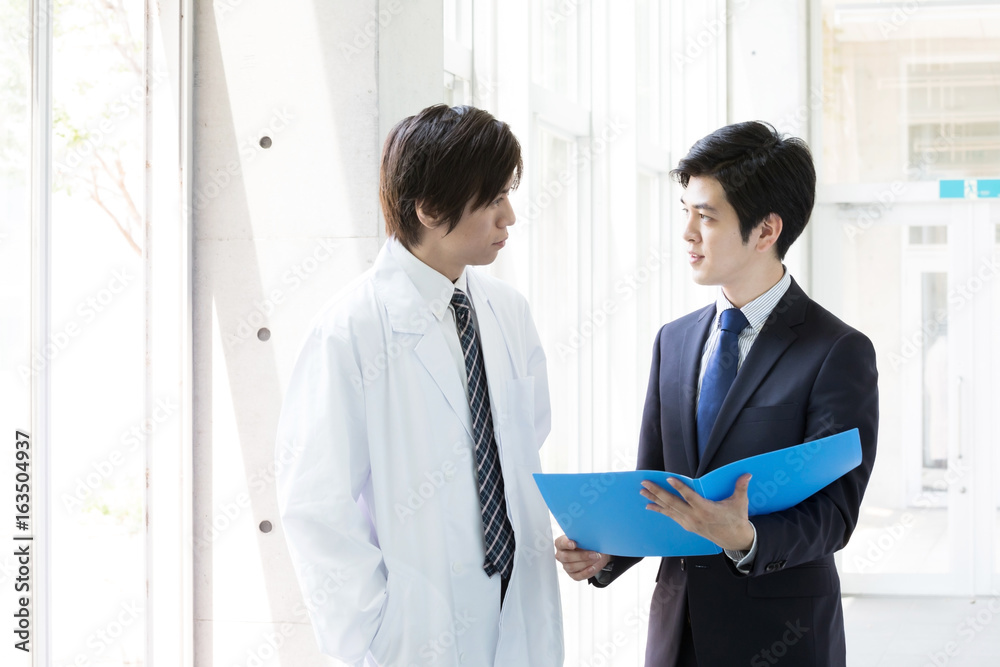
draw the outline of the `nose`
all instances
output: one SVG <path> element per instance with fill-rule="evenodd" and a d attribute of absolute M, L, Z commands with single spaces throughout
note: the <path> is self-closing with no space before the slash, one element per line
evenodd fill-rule
<path fill-rule="evenodd" d="M 696 243 L 699 237 L 699 230 L 697 222 L 697 215 L 694 211 L 690 211 L 686 214 L 687 218 L 682 234 L 683 240 L 688 243 Z"/>
<path fill-rule="evenodd" d="M 502 228 L 515 224 L 516 220 L 516 215 L 512 205 L 508 196 L 503 199 L 503 207 L 502 214 L 498 220 L 498 226 Z"/>

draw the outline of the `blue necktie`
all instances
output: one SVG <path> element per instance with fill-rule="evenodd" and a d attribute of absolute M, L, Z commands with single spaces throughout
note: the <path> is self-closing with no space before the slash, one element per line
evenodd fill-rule
<path fill-rule="evenodd" d="M 749 324 L 744 314 L 738 308 L 728 308 L 722 312 L 720 320 L 721 329 L 717 344 L 707 362 L 697 408 L 697 427 L 699 460 L 703 457 L 713 427 L 725 398 L 737 374 L 739 355 L 738 338 L 741 331 Z"/>
<path fill-rule="evenodd" d="M 456 316 L 457 327 L 463 353 L 468 381 L 468 394 L 472 420 L 472 432 L 475 444 L 479 493 L 486 551 L 484 569 L 488 577 L 499 571 L 506 580 L 511 575 L 515 547 L 514 532 L 507 516 L 503 477 L 494 436 L 491 410 L 483 358 L 478 337 L 471 319 L 471 304 L 462 290 L 456 289 L 451 300 Z"/>

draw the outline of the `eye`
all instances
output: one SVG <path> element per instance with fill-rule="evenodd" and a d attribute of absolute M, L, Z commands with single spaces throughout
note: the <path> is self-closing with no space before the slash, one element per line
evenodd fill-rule
<path fill-rule="evenodd" d="M 699 218 L 703 221 L 708 221 L 712 219 L 708 216 L 704 214 L 699 214 Z"/>

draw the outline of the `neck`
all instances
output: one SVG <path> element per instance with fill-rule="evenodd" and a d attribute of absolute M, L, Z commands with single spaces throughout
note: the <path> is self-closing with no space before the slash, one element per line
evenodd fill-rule
<path fill-rule="evenodd" d="M 781 280 L 784 269 L 780 260 L 766 263 L 748 275 L 741 276 L 740 280 L 734 284 L 722 286 L 723 292 L 727 299 L 737 308 L 741 308 L 766 292 Z"/>
<path fill-rule="evenodd" d="M 429 251 L 427 247 L 415 246 L 409 250 L 415 257 L 428 266 L 444 276 L 454 283 L 460 276 L 465 267 L 447 261 L 443 258 Z"/>

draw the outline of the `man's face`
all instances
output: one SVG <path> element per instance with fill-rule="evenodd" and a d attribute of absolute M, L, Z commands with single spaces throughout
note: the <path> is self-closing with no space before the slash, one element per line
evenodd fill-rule
<path fill-rule="evenodd" d="M 761 261 L 773 260 L 772 253 L 761 253 L 755 250 L 755 242 L 760 233 L 760 225 L 753 231 L 746 245 L 741 238 L 737 213 L 727 200 L 723 187 L 718 180 L 710 176 L 692 176 L 681 198 L 686 222 L 683 234 L 687 247 L 689 262 L 692 268 L 694 281 L 701 285 L 739 285 Z"/>
<path fill-rule="evenodd" d="M 467 204 L 460 221 L 451 232 L 447 234 L 447 224 L 425 229 L 419 247 L 434 260 L 435 268 L 454 280 L 464 267 L 470 265 L 488 265 L 494 261 L 509 235 L 506 227 L 515 223 L 515 215 L 508 196 L 510 185 L 492 201 L 480 209 L 472 210 L 471 202 Z"/>

